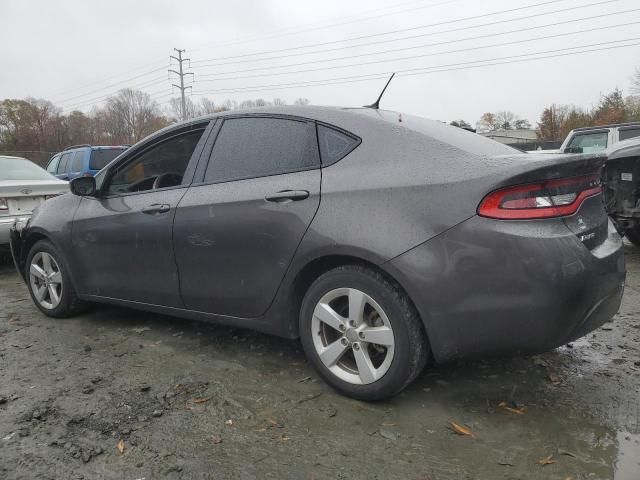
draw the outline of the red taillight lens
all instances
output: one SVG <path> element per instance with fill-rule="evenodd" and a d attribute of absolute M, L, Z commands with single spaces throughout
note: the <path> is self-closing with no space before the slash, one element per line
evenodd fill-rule
<path fill-rule="evenodd" d="M 592 175 L 545 181 L 540 183 L 520 185 L 498 189 L 490 193 L 483 199 L 478 208 L 478 215 L 486 217 L 500 219 L 538 219 L 572 215 L 578 210 L 586 198 L 600 194 L 601 190 L 599 175 Z"/>

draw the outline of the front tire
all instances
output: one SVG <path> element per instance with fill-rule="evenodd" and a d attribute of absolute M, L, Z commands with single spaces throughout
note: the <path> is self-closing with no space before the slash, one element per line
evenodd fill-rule
<path fill-rule="evenodd" d="M 311 286 L 303 299 L 299 321 L 301 341 L 307 357 L 322 378 L 340 393 L 360 400 L 371 401 L 383 400 L 396 394 L 409 385 L 421 371 L 426 363 L 429 353 L 428 342 L 418 314 L 407 296 L 397 284 L 391 282 L 379 272 L 356 264 L 336 268 L 320 276 Z"/>
<path fill-rule="evenodd" d="M 81 311 L 85 305 L 77 297 L 66 266 L 56 248 L 49 242 L 44 239 L 35 243 L 29 251 L 25 268 L 28 289 L 35 304 L 46 316 L 57 318 L 63 318 L 71 316 Z"/>

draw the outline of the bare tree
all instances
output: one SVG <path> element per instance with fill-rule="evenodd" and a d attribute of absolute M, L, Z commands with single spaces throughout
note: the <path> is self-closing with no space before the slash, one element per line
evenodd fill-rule
<path fill-rule="evenodd" d="M 181 98 L 175 98 L 169 99 L 168 113 L 170 117 L 176 121 L 180 121 L 182 117 L 182 109 Z M 185 99 L 185 119 L 191 119 L 201 115 L 199 107 L 195 105 L 191 98 L 187 97 Z"/>
<path fill-rule="evenodd" d="M 299 98 L 294 101 L 294 105 L 309 105 L 310 101 L 306 98 Z"/>
<path fill-rule="evenodd" d="M 116 94 L 108 98 L 106 102 L 105 111 L 107 115 L 106 120 L 114 126 L 114 124 L 120 125 L 125 128 L 128 142 L 135 142 L 147 135 L 167 124 L 166 119 L 162 117 L 158 104 L 152 99 L 150 95 L 144 92 L 131 89 L 122 89 Z"/>
<path fill-rule="evenodd" d="M 286 100 L 279 98 L 274 98 L 273 101 L 273 105 L 276 106 L 283 106 L 287 105 L 287 104 Z"/>

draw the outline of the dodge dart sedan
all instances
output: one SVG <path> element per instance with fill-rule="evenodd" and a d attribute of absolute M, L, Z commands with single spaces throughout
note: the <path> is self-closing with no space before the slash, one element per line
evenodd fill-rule
<path fill-rule="evenodd" d="M 612 317 L 620 306 L 625 270 L 621 239 L 608 220 L 603 204 L 599 177 L 603 155 L 528 155 L 464 130 L 412 116 L 369 108 L 276 107 L 214 115 L 171 126 L 134 145 L 95 176 L 73 179 L 70 193 L 42 204 L 25 227 L 12 230 L 12 254 L 37 307 L 49 317 L 66 317 L 79 311 L 88 302 L 104 302 L 192 319 L 210 320 L 301 340 L 310 362 L 330 385 L 344 394 L 367 401 L 391 397 L 409 384 L 429 361 L 440 362 L 467 356 L 541 352 L 581 337 Z"/>

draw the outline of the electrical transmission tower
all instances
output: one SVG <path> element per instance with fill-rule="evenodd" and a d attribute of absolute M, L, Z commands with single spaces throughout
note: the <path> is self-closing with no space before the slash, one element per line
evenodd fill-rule
<path fill-rule="evenodd" d="M 185 86 L 184 79 L 186 75 L 194 75 L 193 72 L 185 72 L 183 67 L 183 63 L 191 60 L 188 58 L 183 58 L 182 56 L 186 51 L 185 49 L 181 49 L 173 48 L 177 53 L 178 57 L 171 55 L 169 59 L 173 59 L 177 61 L 179 66 L 178 71 L 171 69 L 168 70 L 168 72 L 173 73 L 179 76 L 180 83 L 179 85 L 173 84 L 172 85 L 180 90 L 181 96 L 181 115 L 183 121 L 187 119 L 185 92 L 186 89 L 192 88 L 192 85 Z"/>

